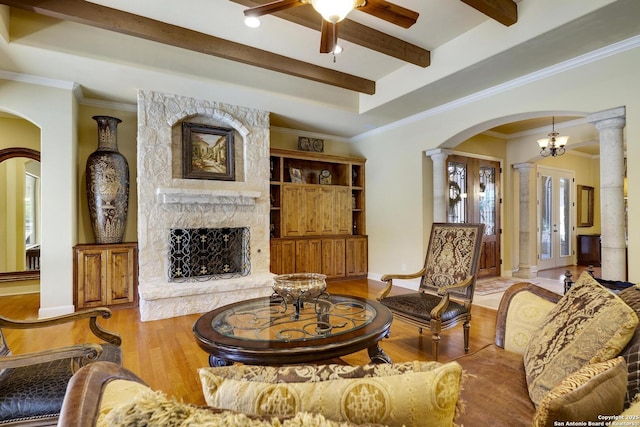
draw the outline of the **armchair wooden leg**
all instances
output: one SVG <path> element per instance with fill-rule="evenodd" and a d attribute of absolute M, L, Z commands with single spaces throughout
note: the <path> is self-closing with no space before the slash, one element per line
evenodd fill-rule
<path fill-rule="evenodd" d="M 463 327 L 464 345 L 464 349 L 465 353 L 468 353 L 469 349 L 469 339 L 470 327 L 470 323 L 471 322 L 467 321 L 463 323 Z"/>
<path fill-rule="evenodd" d="M 433 333 L 432 336 L 432 353 L 435 361 L 438 361 L 439 353 L 439 344 L 440 338 L 441 338 L 439 334 Z"/>

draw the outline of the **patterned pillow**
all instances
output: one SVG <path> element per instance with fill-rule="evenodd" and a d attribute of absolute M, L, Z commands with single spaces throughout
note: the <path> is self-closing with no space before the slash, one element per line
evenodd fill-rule
<path fill-rule="evenodd" d="M 111 427 L 150 426 L 175 427 L 186 427 L 201 426 L 214 427 L 218 426 L 249 427 L 349 427 L 354 425 L 349 423 L 341 423 L 328 420 L 320 414 L 299 413 L 283 421 L 277 418 L 267 419 L 259 419 L 250 417 L 244 414 L 201 407 L 176 401 L 168 398 L 160 392 L 150 390 L 139 395 L 134 399 L 113 408 L 104 418 L 105 425 Z"/>
<path fill-rule="evenodd" d="M 623 408 L 626 380 L 626 367 L 622 356 L 603 362 L 587 365 L 565 379 L 543 398 L 537 410 L 534 420 L 534 427 L 549 427 L 558 425 L 557 422 L 577 421 L 583 423 L 590 421 L 602 422 L 602 416 L 620 414 Z"/>
<path fill-rule="evenodd" d="M 384 371 L 393 372 L 396 368 L 380 366 L 380 376 L 369 375 L 359 378 L 346 378 L 326 373 L 336 371 L 325 366 L 309 366 L 293 368 L 252 368 L 243 365 L 220 368 L 201 368 L 199 373 L 206 402 L 211 407 L 258 415 L 288 416 L 300 412 L 321 413 L 329 420 L 359 424 L 383 424 L 427 427 L 434 426 L 451 426 L 458 409 L 458 399 L 463 368 L 456 362 L 445 363 L 430 362 L 417 364 L 414 366 L 425 371 L 408 371 L 399 374 L 385 375 Z M 291 369 L 297 370 L 294 376 L 303 381 L 284 382 L 272 379 L 279 377 L 283 378 L 291 374 Z M 277 372 L 283 369 L 289 369 L 287 373 Z M 267 373 L 255 375 L 260 370 Z M 236 375 L 232 372 L 236 369 L 240 372 Z M 363 370 L 371 372 L 370 367 Z M 340 366 L 339 371 L 346 367 Z"/>
<path fill-rule="evenodd" d="M 629 407 L 637 395 L 640 391 L 640 332 L 637 328 L 635 334 L 620 355 L 624 357 L 627 364 L 628 376 L 627 393 L 625 399 L 625 408 Z M 633 309 L 640 318 L 640 287 L 634 286 L 619 292 L 618 296 Z"/>
<path fill-rule="evenodd" d="M 638 317 L 632 309 L 617 296 L 598 283 L 595 279 L 585 272 L 549 313 L 538 330 L 534 332 L 524 354 L 524 364 L 529 395 L 534 404 L 538 406 L 546 394 L 550 391 L 566 377 L 588 364 L 608 360 L 618 355 L 632 337 L 638 324 Z"/>
<path fill-rule="evenodd" d="M 530 340 L 533 333 L 538 329 L 548 313 L 554 308 L 556 304 L 530 292 L 520 292 L 514 296 L 510 302 L 507 314 L 504 347 L 506 351 L 523 354 Z"/>
<path fill-rule="evenodd" d="M 371 364 L 354 366 L 334 364 L 318 365 L 293 365 L 280 367 L 245 365 L 236 365 L 214 368 L 216 375 L 226 379 L 278 383 L 316 382 L 337 379 L 378 377 L 397 375 L 409 372 L 426 372 L 437 368 L 442 365 L 437 362 L 412 361 L 392 364 Z"/>

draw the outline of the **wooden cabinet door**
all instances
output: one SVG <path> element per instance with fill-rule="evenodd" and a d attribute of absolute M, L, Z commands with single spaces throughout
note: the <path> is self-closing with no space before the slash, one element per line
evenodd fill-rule
<path fill-rule="evenodd" d="M 301 225 L 302 223 L 300 217 L 303 206 L 302 201 L 302 187 L 297 185 L 283 185 L 282 190 L 281 210 L 282 230 L 282 237 L 292 237 L 304 235 Z"/>
<path fill-rule="evenodd" d="M 322 267 L 321 272 L 327 276 L 327 278 L 338 278 L 345 277 L 345 262 L 346 242 L 344 238 L 337 239 L 322 239 Z"/>
<path fill-rule="evenodd" d="M 107 251 L 109 280 L 107 281 L 106 298 L 106 305 L 133 303 L 137 301 L 137 297 L 134 282 L 137 271 L 137 258 L 135 248 L 118 248 Z"/>
<path fill-rule="evenodd" d="M 107 278 L 107 269 L 108 263 L 106 251 L 99 249 L 87 249 L 75 252 L 75 266 L 76 270 L 75 274 L 76 290 L 77 295 L 76 302 L 78 308 L 88 308 L 101 306 L 105 304 L 106 300 Z"/>
<path fill-rule="evenodd" d="M 274 274 L 283 274 L 282 269 L 282 245 L 281 241 L 277 240 L 277 241 L 272 239 L 270 242 L 270 272 Z"/>
<path fill-rule="evenodd" d="M 367 237 L 350 237 L 346 239 L 346 277 L 362 276 L 366 276 L 368 272 L 368 262 Z"/>
<path fill-rule="evenodd" d="M 335 203 L 334 207 L 335 213 L 335 220 L 334 224 L 335 230 L 335 234 L 352 234 L 353 221 L 352 212 L 352 207 L 353 203 L 350 188 L 335 188 Z"/>
<path fill-rule="evenodd" d="M 335 207 L 336 203 L 336 192 L 334 188 L 328 187 L 321 187 L 320 190 L 319 205 L 317 213 L 319 224 L 319 232 L 324 235 L 335 234 L 336 224 L 336 211 Z"/>
<path fill-rule="evenodd" d="M 297 273 L 309 272 L 312 273 L 318 273 L 322 271 L 321 240 L 317 239 L 296 240 L 296 264 L 295 269 Z"/>
<path fill-rule="evenodd" d="M 301 208 L 298 213 L 301 224 L 301 230 L 304 235 L 313 235 L 320 234 L 320 228 L 319 213 L 321 209 L 321 189 L 315 186 L 303 186 L 301 195 L 302 199 Z"/>
<path fill-rule="evenodd" d="M 296 258 L 295 249 L 295 240 L 271 240 L 270 271 L 275 274 L 288 274 L 295 273 Z"/>

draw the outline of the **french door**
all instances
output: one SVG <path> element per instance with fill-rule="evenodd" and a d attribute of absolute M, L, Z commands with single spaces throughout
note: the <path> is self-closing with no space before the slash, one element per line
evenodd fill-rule
<path fill-rule="evenodd" d="M 572 265 L 573 240 L 572 213 L 574 172 L 543 167 L 539 166 L 537 172 L 537 204 L 538 258 L 538 269 L 541 270 Z"/>
<path fill-rule="evenodd" d="M 500 235 L 501 229 L 499 212 L 501 200 L 500 193 L 500 162 L 468 157 L 457 156 L 448 156 L 447 164 L 448 168 L 449 200 L 447 222 L 452 223 L 485 223 L 485 232 L 483 237 L 478 277 L 485 277 L 500 276 Z"/>

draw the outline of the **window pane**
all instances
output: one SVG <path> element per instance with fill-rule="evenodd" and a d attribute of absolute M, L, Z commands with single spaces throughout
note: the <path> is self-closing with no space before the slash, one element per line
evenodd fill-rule
<path fill-rule="evenodd" d="M 543 175 L 541 178 L 541 198 L 540 202 L 541 226 L 541 236 L 540 240 L 541 248 L 541 259 L 546 260 L 553 258 L 552 245 L 552 218 L 553 206 L 552 199 L 553 192 L 552 177 Z"/>
<path fill-rule="evenodd" d="M 36 193 L 36 177 L 29 174 L 25 174 L 25 196 L 24 200 L 25 220 L 25 245 L 28 246 L 36 244 L 36 217 L 35 213 Z"/>
<path fill-rule="evenodd" d="M 558 230 L 560 242 L 560 256 L 569 256 L 571 252 L 570 225 L 570 201 L 571 181 L 567 178 L 560 178 L 560 213 L 559 230 Z"/>
<path fill-rule="evenodd" d="M 449 202 L 448 213 L 448 218 L 447 222 L 452 223 L 465 223 L 467 218 L 467 166 L 465 163 L 449 162 L 448 165 L 449 191 L 448 198 Z"/>
<path fill-rule="evenodd" d="M 479 180 L 480 184 L 479 202 L 480 218 L 480 222 L 485 224 L 485 235 L 496 235 L 496 211 L 497 213 L 496 200 L 495 175 L 496 171 L 494 167 L 485 166 L 481 166 Z"/>

